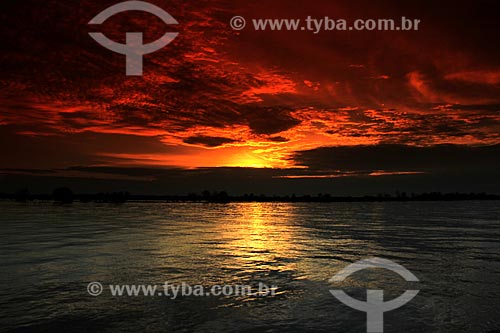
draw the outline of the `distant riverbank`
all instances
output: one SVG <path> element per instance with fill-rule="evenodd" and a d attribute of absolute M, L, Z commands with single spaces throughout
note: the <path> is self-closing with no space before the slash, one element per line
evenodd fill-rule
<path fill-rule="evenodd" d="M 394 194 L 385 194 L 358 196 L 332 196 L 328 194 L 306 195 L 301 195 L 269 196 L 264 194 L 256 195 L 252 193 L 243 195 L 233 196 L 224 191 L 219 192 L 215 191 L 213 192 L 205 191 L 200 194 L 192 193 L 185 195 L 133 195 L 127 192 L 117 192 L 90 194 L 75 194 L 68 188 L 55 189 L 52 194 L 31 194 L 27 191 L 23 191 L 13 194 L 4 194 L 0 193 L 0 200 L 8 200 L 20 202 L 39 201 L 51 201 L 68 204 L 75 201 L 84 202 L 111 203 L 124 203 L 128 201 L 141 202 L 157 201 L 174 202 L 217 202 L 221 203 L 238 202 L 341 202 L 393 202 L 416 201 L 453 201 L 476 200 L 500 200 L 500 195 L 481 193 L 443 193 L 439 192 L 419 193 L 420 194 L 412 193 L 398 192 Z"/>

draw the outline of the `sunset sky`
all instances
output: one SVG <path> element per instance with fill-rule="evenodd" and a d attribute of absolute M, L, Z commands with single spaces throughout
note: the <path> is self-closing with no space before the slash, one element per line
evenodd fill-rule
<path fill-rule="evenodd" d="M 128 190 L 134 193 L 184 193 L 206 189 L 262 193 L 314 193 L 352 194 L 402 191 L 483 191 L 500 194 L 500 24 L 497 1 L 415 1 L 411 4 L 398 1 L 148 1 L 168 11 L 180 24 L 170 27 L 151 14 L 138 12 L 120 13 L 96 28 L 87 24 L 97 13 L 121 1 L 74 1 L 8 1 L 1 1 L 0 54 L 0 192 L 9 192 L 25 186 L 36 192 L 51 191 L 54 186 L 69 185 L 79 191 Z M 228 21 L 237 14 L 247 18 L 290 18 L 323 17 L 352 19 L 409 17 L 421 20 L 419 31 L 323 31 L 317 34 L 307 31 L 255 31 L 250 27 L 238 32 L 231 29 Z M 146 43 L 157 39 L 167 31 L 179 31 L 179 36 L 164 49 L 145 56 L 143 77 L 126 77 L 124 56 L 105 49 L 88 36 L 96 30 L 123 44 L 126 31 L 144 32 Z"/>

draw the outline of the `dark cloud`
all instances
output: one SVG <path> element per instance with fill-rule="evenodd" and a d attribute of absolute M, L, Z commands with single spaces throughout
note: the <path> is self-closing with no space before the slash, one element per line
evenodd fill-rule
<path fill-rule="evenodd" d="M 236 140 L 221 137 L 199 136 L 192 136 L 194 137 L 190 137 L 183 140 L 184 143 L 196 145 L 200 145 L 208 147 L 216 147 L 229 143 L 233 143 L 238 141 Z"/>
<path fill-rule="evenodd" d="M 75 165 L 99 165 L 113 163 L 111 159 L 101 154 L 107 153 L 112 154 L 130 154 L 139 153 L 143 154 L 172 153 L 176 151 L 175 147 L 165 145 L 156 137 L 145 137 L 130 135 L 125 135 L 87 132 L 83 133 L 75 133 L 71 135 L 17 135 L 18 128 L 13 126 L 0 126 L 0 148 L 1 164 L 3 168 L 28 169 L 63 168 Z M 96 154 L 96 147 L 98 147 L 99 154 Z"/>
<path fill-rule="evenodd" d="M 286 138 L 281 136 L 275 136 L 273 137 L 269 137 L 268 139 L 273 142 L 287 142 L 290 140 Z"/>
<path fill-rule="evenodd" d="M 466 105 L 456 104 L 452 104 L 450 105 L 446 105 L 441 108 L 443 110 L 463 110 L 468 111 L 484 111 L 488 112 L 491 111 L 496 112 L 500 112 L 500 104 L 480 104 Z"/>
<path fill-rule="evenodd" d="M 253 108 L 245 114 L 252 131 L 257 134 L 266 134 L 266 135 L 278 133 L 293 128 L 301 122 L 290 115 L 290 110 L 278 108 Z"/>
<path fill-rule="evenodd" d="M 375 171 L 379 170 L 390 171 L 420 171 L 430 173 L 450 173 L 473 172 L 482 173 L 493 172 L 500 173 L 500 145 L 478 147 L 458 145 L 439 145 L 427 147 L 422 147 L 402 145 L 380 144 L 379 145 L 326 147 L 296 152 L 292 159 L 299 165 L 306 166 L 311 169 L 330 170 Z"/>

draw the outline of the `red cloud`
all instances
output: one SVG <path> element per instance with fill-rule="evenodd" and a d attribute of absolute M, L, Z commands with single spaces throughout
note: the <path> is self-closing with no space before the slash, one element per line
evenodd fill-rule
<path fill-rule="evenodd" d="M 464 71 L 448 74 L 445 77 L 446 80 L 453 80 L 471 83 L 475 83 L 491 85 L 498 85 L 500 82 L 500 70 L 490 71 L 484 70 L 482 71 Z"/>

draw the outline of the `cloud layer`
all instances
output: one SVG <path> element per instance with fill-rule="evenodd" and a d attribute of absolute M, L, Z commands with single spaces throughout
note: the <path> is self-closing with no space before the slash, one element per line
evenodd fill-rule
<path fill-rule="evenodd" d="M 428 170 L 437 162 L 442 145 L 486 146 L 500 143 L 500 51 L 497 45 L 499 22 L 493 9 L 497 2 L 444 1 L 440 7 L 394 1 L 352 3 L 348 1 L 315 1 L 251 3 L 240 1 L 150 1 L 169 12 L 181 24 L 168 27 L 153 15 L 136 12 L 117 15 L 100 27 L 90 27 L 87 21 L 116 1 L 51 1 L 29 0 L 21 2 L 5 2 L 0 5 L 2 51 L 0 55 L 0 131 L 3 168 L 68 168 L 76 165 L 117 167 L 168 166 L 187 168 L 235 166 L 288 168 L 303 167 L 350 172 L 358 154 L 372 154 L 375 160 L 386 160 L 388 164 L 364 169 L 400 172 Z M 320 18 L 325 16 L 349 19 L 411 16 L 422 20 L 420 32 L 322 32 L 316 35 L 309 32 L 231 31 L 228 22 L 233 15 L 242 15 L 249 21 L 253 18 L 304 18 L 304 7 L 309 15 Z M 125 56 L 115 54 L 95 43 L 87 34 L 100 28 L 111 39 L 124 43 L 126 31 L 144 31 L 146 41 L 152 41 L 167 31 L 179 31 L 179 37 L 164 49 L 145 57 L 143 77 L 125 77 Z M 469 162 L 457 152 L 446 165 L 455 166 Z M 415 161 L 412 165 L 401 165 L 398 159 Z M 428 158 L 408 159 L 411 154 Z M 400 147 L 397 154 L 389 147 Z"/>

